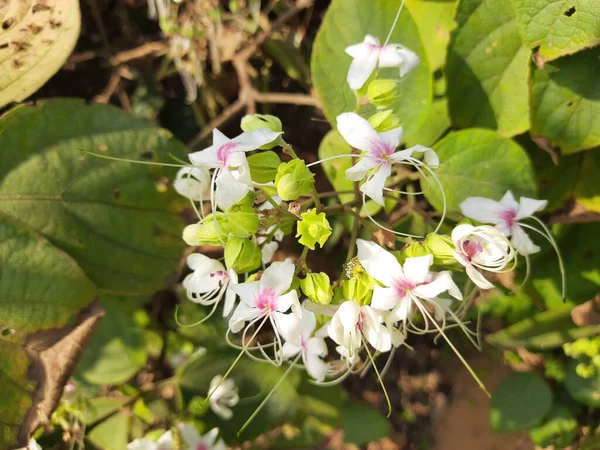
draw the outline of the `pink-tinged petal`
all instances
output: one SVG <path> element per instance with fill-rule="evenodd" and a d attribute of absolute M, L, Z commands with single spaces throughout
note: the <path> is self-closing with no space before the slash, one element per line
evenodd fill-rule
<path fill-rule="evenodd" d="M 460 204 L 460 208 L 463 215 L 470 218 L 483 223 L 499 224 L 502 220 L 501 216 L 502 212 L 506 210 L 506 207 L 499 202 L 483 197 L 469 197 Z"/>
<path fill-rule="evenodd" d="M 231 141 L 230 139 L 217 129 L 213 129 L 213 146 L 217 146 L 218 147 L 223 145 L 226 144 Z"/>
<path fill-rule="evenodd" d="M 375 286 L 373 290 L 373 294 L 371 303 L 371 307 L 377 310 L 382 311 L 388 311 L 394 308 L 398 304 L 401 299 L 398 292 L 395 288 L 383 288 L 379 286 Z"/>
<path fill-rule="evenodd" d="M 404 272 L 404 279 L 408 281 L 412 284 L 417 285 L 425 282 L 428 276 L 430 267 L 433 263 L 433 256 L 430 254 L 422 256 L 406 258 L 403 268 Z"/>
<path fill-rule="evenodd" d="M 370 51 L 369 45 L 363 42 L 363 43 L 354 44 L 349 46 L 345 48 L 345 53 L 352 57 L 354 59 L 363 59 L 367 57 Z"/>
<path fill-rule="evenodd" d="M 418 297 L 426 299 L 433 299 L 443 292 L 447 292 L 454 297 L 462 301 L 462 294 L 452 279 L 450 272 L 446 271 L 438 274 L 436 278 L 429 283 L 418 286 L 413 289 L 413 293 Z"/>
<path fill-rule="evenodd" d="M 219 146 L 214 145 L 203 150 L 189 154 L 188 157 L 191 163 L 195 166 L 209 168 L 217 168 L 221 166 L 221 162 L 218 157 L 218 152 Z"/>
<path fill-rule="evenodd" d="M 379 133 L 380 138 L 390 147 L 395 148 L 399 145 L 403 135 L 403 127 L 401 126 L 391 130 Z"/>
<path fill-rule="evenodd" d="M 225 295 L 225 299 L 223 307 L 223 317 L 227 317 L 231 312 L 233 308 L 235 305 L 236 293 L 232 289 L 228 288 Z"/>
<path fill-rule="evenodd" d="M 253 320 L 262 316 L 263 314 L 259 309 L 253 308 L 248 307 L 245 303 L 240 303 L 234 311 L 229 321 L 229 327 L 233 333 L 237 333 L 244 327 L 245 323 Z"/>
<path fill-rule="evenodd" d="M 407 294 L 400 302 L 387 316 L 387 320 L 394 323 L 407 320 L 409 314 L 411 309 L 412 303 L 411 299 Z"/>
<path fill-rule="evenodd" d="M 272 289 L 276 295 L 280 295 L 287 291 L 290 287 L 294 276 L 295 266 L 289 257 L 284 262 L 274 262 L 265 270 L 260 279 L 261 287 L 264 288 Z"/>
<path fill-rule="evenodd" d="M 472 266 L 466 266 L 466 272 L 469 277 L 476 285 L 482 289 L 491 289 L 495 287 L 492 283 L 487 280 L 477 269 Z"/>
<path fill-rule="evenodd" d="M 301 320 L 302 314 L 302 310 L 299 302 L 298 295 L 296 290 L 291 290 L 291 291 L 277 298 L 277 306 L 276 310 L 280 312 L 286 312 L 291 309 L 291 313 Z"/>
<path fill-rule="evenodd" d="M 469 260 L 464 254 L 453 251 L 452 254 L 453 258 L 463 266 L 465 267 L 469 267 L 471 266 L 471 262 Z"/>
<path fill-rule="evenodd" d="M 366 182 L 360 186 L 360 191 L 364 193 L 367 197 L 384 207 L 383 189 L 386 181 L 391 174 L 391 164 L 382 164 L 377 172 Z"/>
<path fill-rule="evenodd" d="M 277 329 L 276 332 L 287 341 L 296 342 L 298 341 L 300 332 L 300 319 L 293 314 L 284 314 L 280 312 L 274 312 L 273 315 L 275 324 Z"/>
<path fill-rule="evenodd" d="M 210 258 L 202 254 L 198 253 L 193 253 L 188 256 L 187 261 L 188 266 L 194 271 L 198 273 L 205 274 L 209 274 L 213 272 L 220 271 L 225 271 L 225 268 L 221 262 L 215 259 Z"/>
<path fill-rule="evenodd" d="M 269 129 L 259 129 L 242 133 L 231 141 L 237 143 L 236 151 L 245 152 L 256 150 L 263 146 L 272 142 L 282 134 L 281 132 L 275 132 Z"/>
<path fill-rule="evenodd" d="M 528 255 L 536 253 L 540 251 L 540 246 L 535 245 L 527 233 L 517 224 L 516 224 L 511 227 L 512 237 L 511 242 L 514 247 L 519 254 L 524 255 Z"/>
<path fill-rule="evenodd" d="M 517 211 L 519 207 L 519 203 L 516 200 L 512 192 L 513 191 L 508 190 L 505 194 L 500 201 L 500 202 L 504 208 L 504 209 L 508 209 L 512 210 Z"/>
<path fill-rule="evenodd" d="M 310 300 L 306 300 L 302 305 L 302 317 L 301 322 L 302 332 L 303 336 L 308 337 L 312 336 L 317 324 L 316 317 L 314 313 L 305 307 L 308 301 Z"/>
<path fill-rule="evenodd" d="M 365 178 L 369 170 L 373 169 L 379 166 L 380 163 L 374 159 L 367 156 L 362 157 L 355 165 L 345 171 L 346 179 L 352 181 L 359 181 Z"/>
<path fill-rule="evenodd" d="M 375 243 L 363 240 L 364 239 L 357 239 L 357 256 L 361 264 L 365 269 L 369 275 L 384 285 L 388 287 L 394 286 L 395 278 L 402 279 L 404 275 L 402 268 L 400 264 L 394 255 L 388 252 Z"/>
<path fill-rule="evenodd" d="M 304 362 L 307 373 L 315 380 L 321 382 L 325 380 L 327 374 L 328 368 L 328 364 L 323 361 L 316 355 L 309 354 L 304 358 Z"/>
<path fill-rule="evenodd" d="M 249 282 L 232 285 L 228 287 L 233 291 L 240 297 L 241 301 L 249 307 L 256 308 L 258 297 L 261 290 L 261 285 L 259 280 L 254 282 Z"/>
<path fill-rule="evenodd" d="M 286 341 L 283 346 L 281 351 L 282 353 L 283 358 L 288 359 L 289 359 L 297 355 L 302 351 L 302 347 L 298 346 L 294 344 L 289 341 Z"/>
<path fill-rule="evenodd" d="M 412 156 L 413 150 L 414 152 L 413 148 L 397 151 L 390 155 L 389 158 L 391 161 L 401 163 L 408 161 L 408 158 Z"/>
<path fill-rule="evenodd" d="M 251 176 L 249 167 L 245 153 L 241 152 L 234 152 L 228 157 L 227 162 L 227 166 L 229 169 L 231 175 L 238 181 L 251 186 L 252 184 Z"/>
<path fill-rule="evenodd" d="M 366 34 L 364 39 L 363 42 L 364 43 L 373 46 L 380 46 L 380 43 L 378 39 L 372 35 Z"/>
<path fill-rule="evenodd" d="M 546 207 L 548 202 L 545 200 L 538 200 L 525 197 L 520 197 L 520 204 L 516 215 L 516 219 L 519 220 L 532 216 L 538 211 L 542 210 Z"/>
<path fill-rule="evenodd" d="M 198 431 L 194 425 L 187 423 L 181 423 L 179 426 L 179 431 L 182 438 L 184 442 L 188 447 L 192 448 L 196 448 L 198 443 L 202 442 L 203 438 L 206 439 L 207 435 L 201 437 Z M 218 431 L 216 432 L 213 439 L 212 438 L 211 445 L 217 437 Z"/>
<path fill-rule="evenodd" d="M 346 301 L 341 304 L 336 314 L 342 326 L 345 330 L 349 330 L 354 328 L 357 324 L 360 313 L 360 307 L 358 304 L 351 301 Z"/>
<path fill-rule="evenodd" d="M 475 227 L 469 224 L 462 224 L 455 227 L 452 232 L 451 235 L 452 240 L 456 248 L 460 251 L 460 241 L 466 237 L 470 235 Z"/>
<path fill-rule="evenodd" d="M 306 342 L 306 353 L 317 355 L 323 357 L 327 355 L 328 351 L 326 343 L 324 339 L 319 337 L 310 337 Z"/>
<path fill-rule="evenodd" d="M 356 90 L 361 88 L 369 78 L 377 66 L 378 56 L 379 52 L 378 49 L 372 47 L 367 49 L 367 53 L 360 52 L 357 57 L 354 57 L 349 68 L 347 76 L 347 81 L 351 89 Z"/>
<path fill-rule="evenodd" d="M 338 130 L 347 143 L 353 147 L 363 151 L 370 152 L 378 146 L 385 146 L 385 144 L 379 135 L 368 121 L 357 114 L 353 112 L 349 112 L 338 115 L 336 119 Z"/>
<path fill-rule="evenodd" d="M 243 199 L 252 188 L 246 184 L 239 181 L 226 169 L 221 169 L 216 179 L 216 202 L 219 207 L 224 210 L 229 208 Z"/>
<path fill-rule="evenodd" d="M 497 223 L 494 227 L 498 232 L 504 236 L 508 237 L 511 236 L 512 230 L 511 232 L 512 225 L 506 222 L 507 221 L 504 221 Z"/>

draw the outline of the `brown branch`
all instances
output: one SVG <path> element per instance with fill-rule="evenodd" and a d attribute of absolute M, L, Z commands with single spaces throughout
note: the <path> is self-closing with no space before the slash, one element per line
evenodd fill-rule
<path fill-rule="evenodd" d="M 246 105 L 246 103 L 240 99 L 238 99 L 233 103 L 223 110 L 220 115 L 206 125 L 203 130 L 190 141 L 187 145 L 192 149 L 202 142 L 203 140 L 211 134 L 213 129 L 218 127 L 225 122 L 231 117 L 239 113 Z"/>
<path fill-rule="evenodd" d="M 266 93 L 255 91 L 254 90 L 253 97 L 256 102 L 263 103 L 279 103 L 312 106 L 318 107 L 319 103 L 317 99 L 311 95 L 288 93 Z"/>
<path fill-rule="evenodd" d="M 109 59 L 109 63 L 114 66 L 117 66 L 131 61 L 135 59 L 139 59 L 151 54 L 155 56 L 160 56 L 166 53 L 168 49 L 165 42 L 157 41 L 146 43 L 137 47 L 119 52 Z"/>

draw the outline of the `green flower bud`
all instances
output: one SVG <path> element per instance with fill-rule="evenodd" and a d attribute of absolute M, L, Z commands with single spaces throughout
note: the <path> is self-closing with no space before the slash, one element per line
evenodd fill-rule
<path fill-rule="evenodd" d="M 281 164 L 278 168 L 275 180 L 275 184 L 277 192 L 281 199 L 286 201 L 295 200 L 299 197 L 308 195 L 312 192 L 314 184 L 314 175 L 306 166 L 305 162 L 299 159 L 295 159 L 289 162 Z"/>
<path fill-rule="evenodd" d="M 379 80 L 376 80 L 369 84 L 367 96 L 370 102 L 374 104 L 378 108 L 389 108 L 398 98 L 397 82 L 395 80 L 387 79 L 383 79 Z"/>
<path fill-rule="evenodd" d="M 431 254 L 430 250 L 426 246 L 422 244 L 417 242 L 412 244 L 402 252 L 402 256 L 405 260 L 407 258 L 425 256 Z"/>
<path fill-rule="evenodd" d="M 317 214 L 315 209 L 313 209 L 301 214 L 301 221 L 297 222 L 297 232 L 296 237 L 300 237 L 299 242 L 314 251 L 316 242 L 318 242 L 322 248 L 332 232 L 332 228 L 326 218 L 325 212 Z"/>
<path fill-rule="evenodd" d="M 241 129 L 245 132 L 261 129 L 268 129 L 275 132 L 282 132 L 282 123 L 280 119 L 272 115 L 254 114 L 244 116 L 241 121 Z M 259 148 L 268 149 L 278 146 L 281 146 L 285 145 L 285 141 L 279 136 L 277 139 Z"/>
<path fill-rule="evenodd" d="M 389 109 L 377 113 L 371 116 L 368 120 L 375 130 L 379 132 L 383 132 L 391 130 L 397 128 L 401 125 L 400 119 L 395 115 L 391 109 Z"/>
<path fill-rule="evenodd" d="M 327 305 L 331 303 L 333 296 L 333 292 L 329 277 L 326 273 L 309 273 L 305 278 L 300 280 L 300 286 L 304 294 L 313 302 L 323 305 Z"/>
<path fill-rule="evenodd" d="M 424 239 L 424 244 L 434 256 L 434 263 L 440 265 L 452 265 L 456 263 L 456 261 L 452 255 L 452 252 L 455 251 L 455 247 L 450 236 L 431 233 Z"/>
<path fill-rule="evenodd" d="M 372 291 L 374 286 L 366 283 L 362 280 L 358 278 L 352 278 L 348 280 L 344 280 L 341 284 L 344 299 L 351 300 L 361 305 L 369 305 L 372 297 Z"/>
<path fill-rule="evenodd" d="M 259 268 L 261 264 L 261 251 L 257 244 L 249 239 L 236 237 L 230 237 L 225 248 L 224 252 L 226 267 L 234 270 L 238 273 L 245 273 L 250 272 Z"/>
<path fill-rule="evenodd" d="M 252 180 L 258 183 L 267 183 L 273 181 L 277 174 L 277 170 L 281 163 L 279 156 L 274 151 L 267 151 L 263 152 L 260 152 L 250 156 L 247 159 L 250 170 Z"/>
<path fill-rule="evenodd" d="M 221 213 L 217 213 L 216 218 L 216 224 L 213 214 L 208 215 L 200 222 L 186 227 L 183 232 L 183 239 L 187 244 L 192 246 L 205 245 L 209 245 L 222 246 L 227 241 L 228 233 L 226 228 L 227 222 L 225 215 Z"/>
<path fill-rule="evenodd" d="M 258 230 L 260 225 L 259 216 L 251 206 L 243 204 L 237 204 L 228 210 L 226 217 L 227 218 L 225 228 L 228 233 L 236 237 L 245 238 L 255 235 Z"/>

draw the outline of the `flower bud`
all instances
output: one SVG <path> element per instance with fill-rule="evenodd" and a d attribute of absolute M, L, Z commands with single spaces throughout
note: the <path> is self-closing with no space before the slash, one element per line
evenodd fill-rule
<path fill-rule="evenodd" d="M 261 263 L 261 252 L 259 246 L 249 239 L 236 237 L 230 237 L 227 242 L 224 252 L 226 266 L 238 273 L 245 273 L 250 272 L 260 267 Z"/>
<path fill-rule="evenodd" d="M 281 164 L 278 168 L 275 180 L 275 184 L 278 194 L 281 199 L 286 201 L 295 200 L 299 197 L 308 195 L 312 192 L 314 184 L 314 175 L 306 166 L 305 162 L 299 159 L 295 159 L 289 162 Z"/>
<path fill-rule="evenodd" d="M 299 243 L 306 246 L 314 251 L 316 242 L 318 242 L 322 248 L 332 232 L 332 228 L 326 218 L 325 212 L 317 214 L 315 209 L 313 209 L 301 214 L 301 219 L 303 220 L 297 222 L 297 232 L 296 237 L 300 237 Z"/>
<path fill-rule="evenodd" d="M 187 244 L 192 246 L 203 245 L 211 245 L 220 246 L 227 241 L 228 232 L 225 228 L 227 220 L 222 213 L 217 213 L 215 222 L 213 214 L 206 216 L 201 222 L 187 226 L 183 232 L 183 239 Z"/>
<path fill-rule="evenodd" d="M 277 170 L 281 163 L 279 156 L 274 151 L 267 151 L 263 152 L 259 152 L 246 158 L 250 169 L 251 179 L 257 183 L 267 183 L 273 181 L 277 174 Z"/>
<path fill-rule="evenodd" d="M 331 303 L 333 296 L 333 292 L 329 276 L 325 273 L 309 273 L 305 278 L 300 280 L 300 286 L 304 294 L 313 302 L 323 305 L 327 305 Z"/>
<path fill-rule="evenodd" d="M 341 284 L 344 299 L 352 300 L 362 306 L 370 304 L 372 296 L 373 285 L 364 281 L 366 280 L 356 277 L 348 280 L 344 280 Z"/>
<path fill-rule="evenodd" d="M 403 259 L 415 257 L 425 256 L 431 254 L 430 250 L 426 246 L 421 243 L 416 242 L 412 244 L 402 252 L 401 256 Z"/>
<path fill-rule="evenodd" d="M 430 252 L 434 257 L 434 263 L 440 265 L 452 265 L 456 263 L 452 252 L 455 251 L 455 247 L 450 236 L 431 233 L 426 238 L 424 241 L 424 245 L 428 248 Z"/>
<path fill-rule="evenodd" d="M 260 225 L 259 216 L 251 206 L 243 204 L 236 204 L 227 211 L 225 228 L 228 233 L 236 237 L 245 238 L 255 235 L 258 230 Z"/>
<path fill-rule="evenodd" d="M 401 125 L 400 119 L 395 115 L 391 109 L 389 109 L 377 113 L 368 118 L 369 122 L 377 132 L 383 132 L 391 130 L 400 127 Z"/>
<path fill-rule="evenodd" d="M 370 102 L 374 104 L 378 108 L 382 109 L 391 107 L 394 102 L 398 99 L 397 81 L 390 79 L 378 79 L 369 84 L 367 95 Z"/>
<path fill-rule="evenodd" d="M 272 115 L 254 114 L 244 116 L 241 121 L 241 129 L 245 132 L 261 129 L 268 129 L 275 132 L 282 132 L 282 123 L 280 119 Z M 264 149 L 269 149 L 277 146 L 281 146 L 285 145 L 285 141 L 279 136 L 275 140 L 259 148 Z"/>

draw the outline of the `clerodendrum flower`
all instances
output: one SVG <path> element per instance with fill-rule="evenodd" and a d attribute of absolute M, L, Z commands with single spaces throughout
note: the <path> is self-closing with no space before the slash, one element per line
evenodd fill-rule
<path fill-rule="evenodd" d="M 363 151 L 362 158 L 352 167 L 346 171 L 346 179 L 353 181 L 359 181 L 367 177 L 367 181 L 360 187 L 361 191 L 377 203 L 383 206 L 384 202 L 383 195 L 386 181 L 391 174 L 393 163 L 410 164 L 418 168 L 424 164 L 411 155 L 415 152 L 423 152 L 426 165 L 432 167 L 438 167 L 439 159 L 434 151 L 423 146 L 419 145 L 403 150 L 395 151 L 402 137 L 403 128 L 399 127 L 385 132 L 378 133 L 368 121 L 354 112 L 340 114 L 337 118 L 337 126 L 338 130 L 347 143 L 356 148 Z"/>
<path fill-rule="evenodd" d="M 289 359 L 301 354 L 302 359 L 305 369 L 310 376 L 317 381 L 324 381 L 328 371 L 328 364 L 321 359 L 327 355 L 327 346 L 323 337 L 315 334 L 317 324 L 315 315 L 310 311 L 303 307 L 300 332 L 293 336 L 291 340 L 286 341 L 282 348 L 283 357 Z"/>
<path fill-rule="evenodd" d="M 302 314 L 297 292 L 294 288 L 288 292 L 294 276 L 295 266 L 289 258 L 282 262 L 273 262 L 263 273 L 259 281 L 248 282 L 232 286 L 233 290 L 240 296 L 241 301 L 229 320 L 229 328 L 232 332 L 236 333 L 243 329 L 245 324 L 249 323 L 246 328 L 262 319 L 261 324 L 269 319 L 275 334 L 275 354 L 277 359 L 281 357 L 280 351 L 282 346 L 281 337 L 287 340 L 294 341 L 293 337 L 299 330 Z"/>
<path fill-rule="evenodd" d="M 214 413 L 224 420 L 228 420 L 233 417 L 233 413 L 230 408 L 236 405 L 239 401 L 238 389 L 235 383 L 232 379 L 223 380 L 222 375 L 217 375 L 212 379 L 210 383 L 208 396 L 211 408 Z"/>
<path fill-rule="evenodd" d="M 219 430 L 215 427 L 203 436 L 199 434 L 195 426 L 187 423 L 181 423 L 177 427 L 182 440 L 186 448 L 196 450 L 226 450 L 227 447 L 221 439 L 217 440 Z M 127 445 L 127 450 L 173 450 L 175 443 L 172 431 L 167 431 L 159 437 L 157 441 L 150 440 L 145 438 L 141 439 L 137 439 Z"/>
<path fill-rule="evenodd" d="M 483 289 L 490 289 L 494 287 L 478 270 L 485 270 L 493 272 L 500 272 L 504 271 L 508 264 L 515 260 L 514 250 L 504 235 L 494 228 L 490 226 L 473 226 L 469 224 L 462 224 L 454 228 L 451 236 L 456 249 L 453 253 L 453 257 L 464 267 L 469 278 L 479 287 Z"/>
<path fill-rule="evenodd" d="M 499 202 L 491 199 L 480 197 L 469 197 L 460 204 L 461 211 L 465 216 L 483 223 L 489 223 L 494 224 L 496 229 L 505 236 L 510 237 L 512 235 L 511 242 L 517 252 L 523 255 L 529 255 L 537 252 L 541 249 L 532 242 L 529 236 L 522 228 L 519 223 L 520 220 L 531 217 L 536 212 L 544 209 L 547 204 L 547 200 L 539 200 L 523 197 L 517 202 L 511 191 L 507 191 L 503 197 Z"/>
<path fill-rule="evenodd" d="M 212 200 L 212 185 L 216 184 L 216 205 L 223 209 L 227 209 L 244 198 L 248 191 L 253 190 L 253 186 L 245 153 L 259 148 L 275 140 L 281 133 L 272 131 L 268 129 L 262 129 L 245 132 L 233 139 L 229 139 L 216 129 L 213 129 L 213 145 L 203 150 L 190 154 L 189 159 L 194 166 L 207 169 L 214 169 L 213 178 L 211 185 L 211 204 L 213 211 L 217 208 Z"/>
<path fill-rule="evenodd" d="M 237 284 L 238 280 L 236 272 L 232 269 L 227 270 L 219 261 L 198 253 L 193 253 L 188 256 L 187 261 L 188 265 L 193 271 L 183 280 L 182 284 L 186 291 L 188 298 L 194 302 L 207 306 L 213 305 L 213 312 L 224 295 L 225 299 L 223 310 L 223 317 L 229 315 L 234 306 L 236 294 L 232 287 Z"/>
<path fill-rule="evenodd" d="M 183 167 L 176 174 L 173 186 L 179 194 L 191 200 L 201 202 L 209 199 L 210 191 L 210 175 L 207 169 L 204 169 L 196 167 Z"/>
<path fill-rule="evenodd" d="M 435 313 L 439 317 L 444 314 L 448 306 L 447 301 L 437 297 L 441 294 L 447 292 L 456 299 L 462 300 L 462 294 L 452 279 L 449 271 L 438 273 L 429 272 L 430 267 L 433 263 L 433 255 L 407 258 L 403 267 L 394 255 L 388 252 L 375 243 L 359 239 L 357 239 L 358 259 L 369 275 L 383 285 L 374 287 L 371 307 L 380 311 L 391 311 L 385 319 L 389 322 L 403 322 L 405 327 L 414 306 L 423 313 L 423 301 L 434 307 Z"/>
<path fill-rule="evenodd" d="M 362 43 L 352 45 L 346 48 L 345 52 L 353 58 L 347 77 L 347 81 L 349 85 L 353 90 L 357 90 L 361 88 L 376 68 L 396 67 L 400 69 L 400 76 L 402 77 L 416 67 L 419 62 L 419 57 L 412 51 L 399 44 L 390 44 L 382 46 L 376 38 L 367 34 Z"/>

